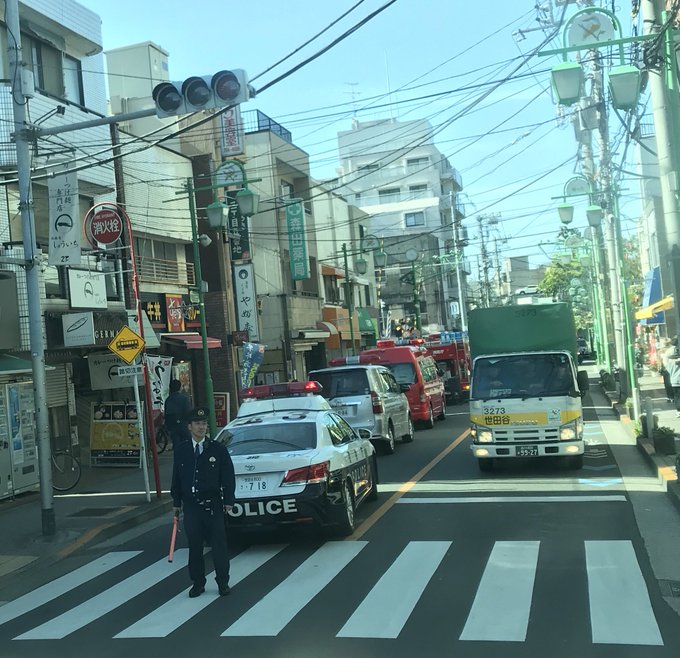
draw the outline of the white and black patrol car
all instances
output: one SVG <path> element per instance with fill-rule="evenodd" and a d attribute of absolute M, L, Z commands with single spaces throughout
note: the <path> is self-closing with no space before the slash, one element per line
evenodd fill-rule
<path fill-rule="evenodd" d="M 322 388 L 317 382 L 294 382 L 290 383 L 250 387 L 241 393 L 243 401 L 236 418 L 218 434 L 217 439 L 225 444 L 233 460 L 236 477 L 236 502 L 229 514 L 229 524 L 234 527 L 249 528 L 305 523 L 337 528 L 342 534 L 351 534 L 355 526 L 355 510 L 364 500 L 376 500 L 378 479 L 376 455 L 368 432 L 357 433 L 342 417 L 334 413 L 327 401 L 321 396 Z"/>

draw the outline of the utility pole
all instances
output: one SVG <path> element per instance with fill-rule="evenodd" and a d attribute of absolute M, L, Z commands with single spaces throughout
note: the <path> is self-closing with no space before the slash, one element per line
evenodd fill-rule
<path fill-rule="evenodd" d="M 461 329 L 463 332 L 467 331 L 467 319 L 466 296 L 463 286 L 461 268 L 462 270 L 462 261 L 463 251 L 460 227 L 460 222 L 455 217 L 455 213 L 453 192 L 451 190 L 449 194 L 451 214 L 454 231 L 455 259 L 459 306 Z"/>
<path fill-rule="evenodd" d="M 489 271 L 489 255 L 486 246 L 486 239 L 484 221 L 486 216 L 482 215 L 477 217 L 479 228 L 481 248 L 482 276 L 482 282 L 483 290 L 482 299 L 485 307 L 490 307 L 490 285 L 488 273 Z"/>
<path fill-rule="evenodd" d="M 14 138 L 16 146 L 19 195 L 19 207 L 21 218 L 28 306 L 30 347 L 34 394 L 36 439 L 38 448 L 42 530 L 43 536 L 53 536 L 56 530 L 52 490 L 51 452 L 45 376 L 45 347 L 43 337 L 39 273 L 33 208 L 29 143 L 26 138 L 26 101 L 23 95 L 22 79 L 23 63 L 20 38 L 19 0 L 6 0 L 5 4 L 10 71 L 14 127 Z"/>
<path fill-rule="evenodd" d="M 348 310 L 349 320 L 350 336 L 352 348 L 352 355 L 356 356 L 356 349 L 353 319 L 354 312 L 352 283 L 350 279 L 349 272 L 347 248 L 346 243 L 342 243 L 342 250 L 344 263 L 345 279 L 346 301 Z"/>

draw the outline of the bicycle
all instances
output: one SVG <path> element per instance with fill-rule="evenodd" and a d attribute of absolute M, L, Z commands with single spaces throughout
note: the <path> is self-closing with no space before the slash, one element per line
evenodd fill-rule
<path fill-rule="evenodd" d="M 52 486 L 55 491 L 64 492 L 72 489 L 79 483 L 81 476 L 81 465 L 77 458 L 69 452 L 60 450 L 51 453 L 52 467 Z"/>
<path fill-rule="evenodd" d="M 156 429 L 155 433 L 155 437 L 157 452 L 159 454 L 163 453 L 166 449 L 169 441 L 169 432 L 164 424 Z"/>

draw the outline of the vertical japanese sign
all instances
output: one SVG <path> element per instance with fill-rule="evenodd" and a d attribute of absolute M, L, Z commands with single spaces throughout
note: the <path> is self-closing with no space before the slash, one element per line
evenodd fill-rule
<path fill-rule="evenodd" d="M 247 217 L 242 215 L 236 201 L 236 192 L 227 193 L 227 204 L 229 209 L 228 220 L 228 228 L 231 257 L 232 261 L 239 260 L 250 260 L 251 256 L 250 249 L 248 225 L 248 221 Z"/>
<path fill-rule="evenodd" d="M 249 342 L 243 344 L 243 364 L 241 374 L 241 384 L 243 389 L 247 388 L 252 385 L 258 370 L 264 358 L 265 349 L 265 345 Z"/>
<path fill-rule="evenodd" d="M 184 332 L 185 330 L 184 312 L 182 295 L 168 294 L 165 295 L 166 305 L 167 326 L 168 332 Z"/>
<path fill-rule="evenodd" d="M 163 410 L 165 400 L 169 394 L 169 386 L 171 378 L 171 371 L 173 358 L 171 357 L 146 355 L 151 393 L 151 405 L 153 410 Z"/>
<path fill-rule="evenodd" d="M 256 297 L 253 265 L 250 263 L 233 266 L 233 275 L 238 327 L 240 330 L 247 331 L 251 341 L 259 341 L 259 331 L 257 317 Z"/>
<path fill-rule="evenodd" d="M 229 158 L 244 153 L 244 126 L 241 117 L 239 104 L 223 112 L 221 116 L 222 126 L 222 142 L 221 146 L 223 158 Z"/>
<path fill-rule="evenodd" d="M 68 266 L 81 264 L 80 232 L 82 227 L 78 216 L 79 212 L 78 182 L 76 172 L 67 172 L 69 173 L 58 174 L 48 180 L 49 234 L 49 247 L 48 264 L 53 265 Z"/>
<path fill-rule="evenodd" d="M 286 217 L 289 240 L 290 262 L 291 274 L 293 280 L 302 280 L 310 278 L 310 271 L 305 236 L 304 209 L 302 200 L 298 199 L 292 199 L 290 204 L 286 206 Z"/>

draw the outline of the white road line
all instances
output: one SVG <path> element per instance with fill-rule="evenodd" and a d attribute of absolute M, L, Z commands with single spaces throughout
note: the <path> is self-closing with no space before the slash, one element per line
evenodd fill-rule
<path fill-rule="evenodd" d="M 146 616 L 116 635 L 115 638 L 140 638 L 165 637 L 192 618 L 220 597 L 214 579 L 215 571 L 207 575 L 206 590 L 205 594 L 195 598 L 189 598 L 186 591 L 174 597 Z M 286 545 L 269 545 L 258 547 L 252 547 L 234 557 L 230 564 L 230 577 L 229 582 L 232 587 L 244 579 L 280 552 Z"/>
<path fill-rule="evenodd" d="M 188 556 L 188 549 L 180 549 L 175 552 L 174 562 L 170 563 L 164 558 L 70 610 L 35 628 L 13 639 L 16 640 L 34 640 L 61 639 L 117 608 L 170 575 L 179 570 L 186 567 L 186 560 Z"/>
<path fill-rule="evenodd" d="M 656 621 L 645 582 L 637 561 L 632 543 L 626 540 L 610 541 L 585 541 L 585 550 L 589 589 L 589 596 L 592 639 L 594 643 L 644 645 L 663 645 L 663 641 Z"/>
<path fill-rule="evenodd" d="M 452 541 L 411 541 L 383 575 L 339 632 L 336 637 L 378 638 L 393 639 L 398 637 L 423 592 L 450 546 Z"/>
<path fill-rule="evenodd" d="M 92 579 L 132 558 L 141 553 L 141 551 L 122 551 L 109 553 L 28 593 L 23 596 L 0 607 L 0 624 L 3 624 L 36 608 L 48 602 L 53 600 Z"/>
<path fill-rule="evenodd" d="M 288 577 L 221 634 L 224 636 L 275 636 L 326 586 L 337 576 L 340 572 L 366 545 L 366 541 L 336 542 L 324 544 Z"/>
<path fill-rule="evenodd" d="M 623 495 L 578 495 L 574 496 L 566 495 L 561 496 L 498 496 L 476 497 L 401 497 L 396 504 L 454 504 L 477 503 L 531 503 L 556 502 L 561 503 L 584 502 L 626 502 L 627 498 Z"/>
<path fill-rule="evenodd" d="M 531 605 L 540 542 L 536 541 L 512 542 L 507 541 L 495 543 L 483 575 L 469 615 L 459 640 L 502 641 L 525 641 Z"/>

